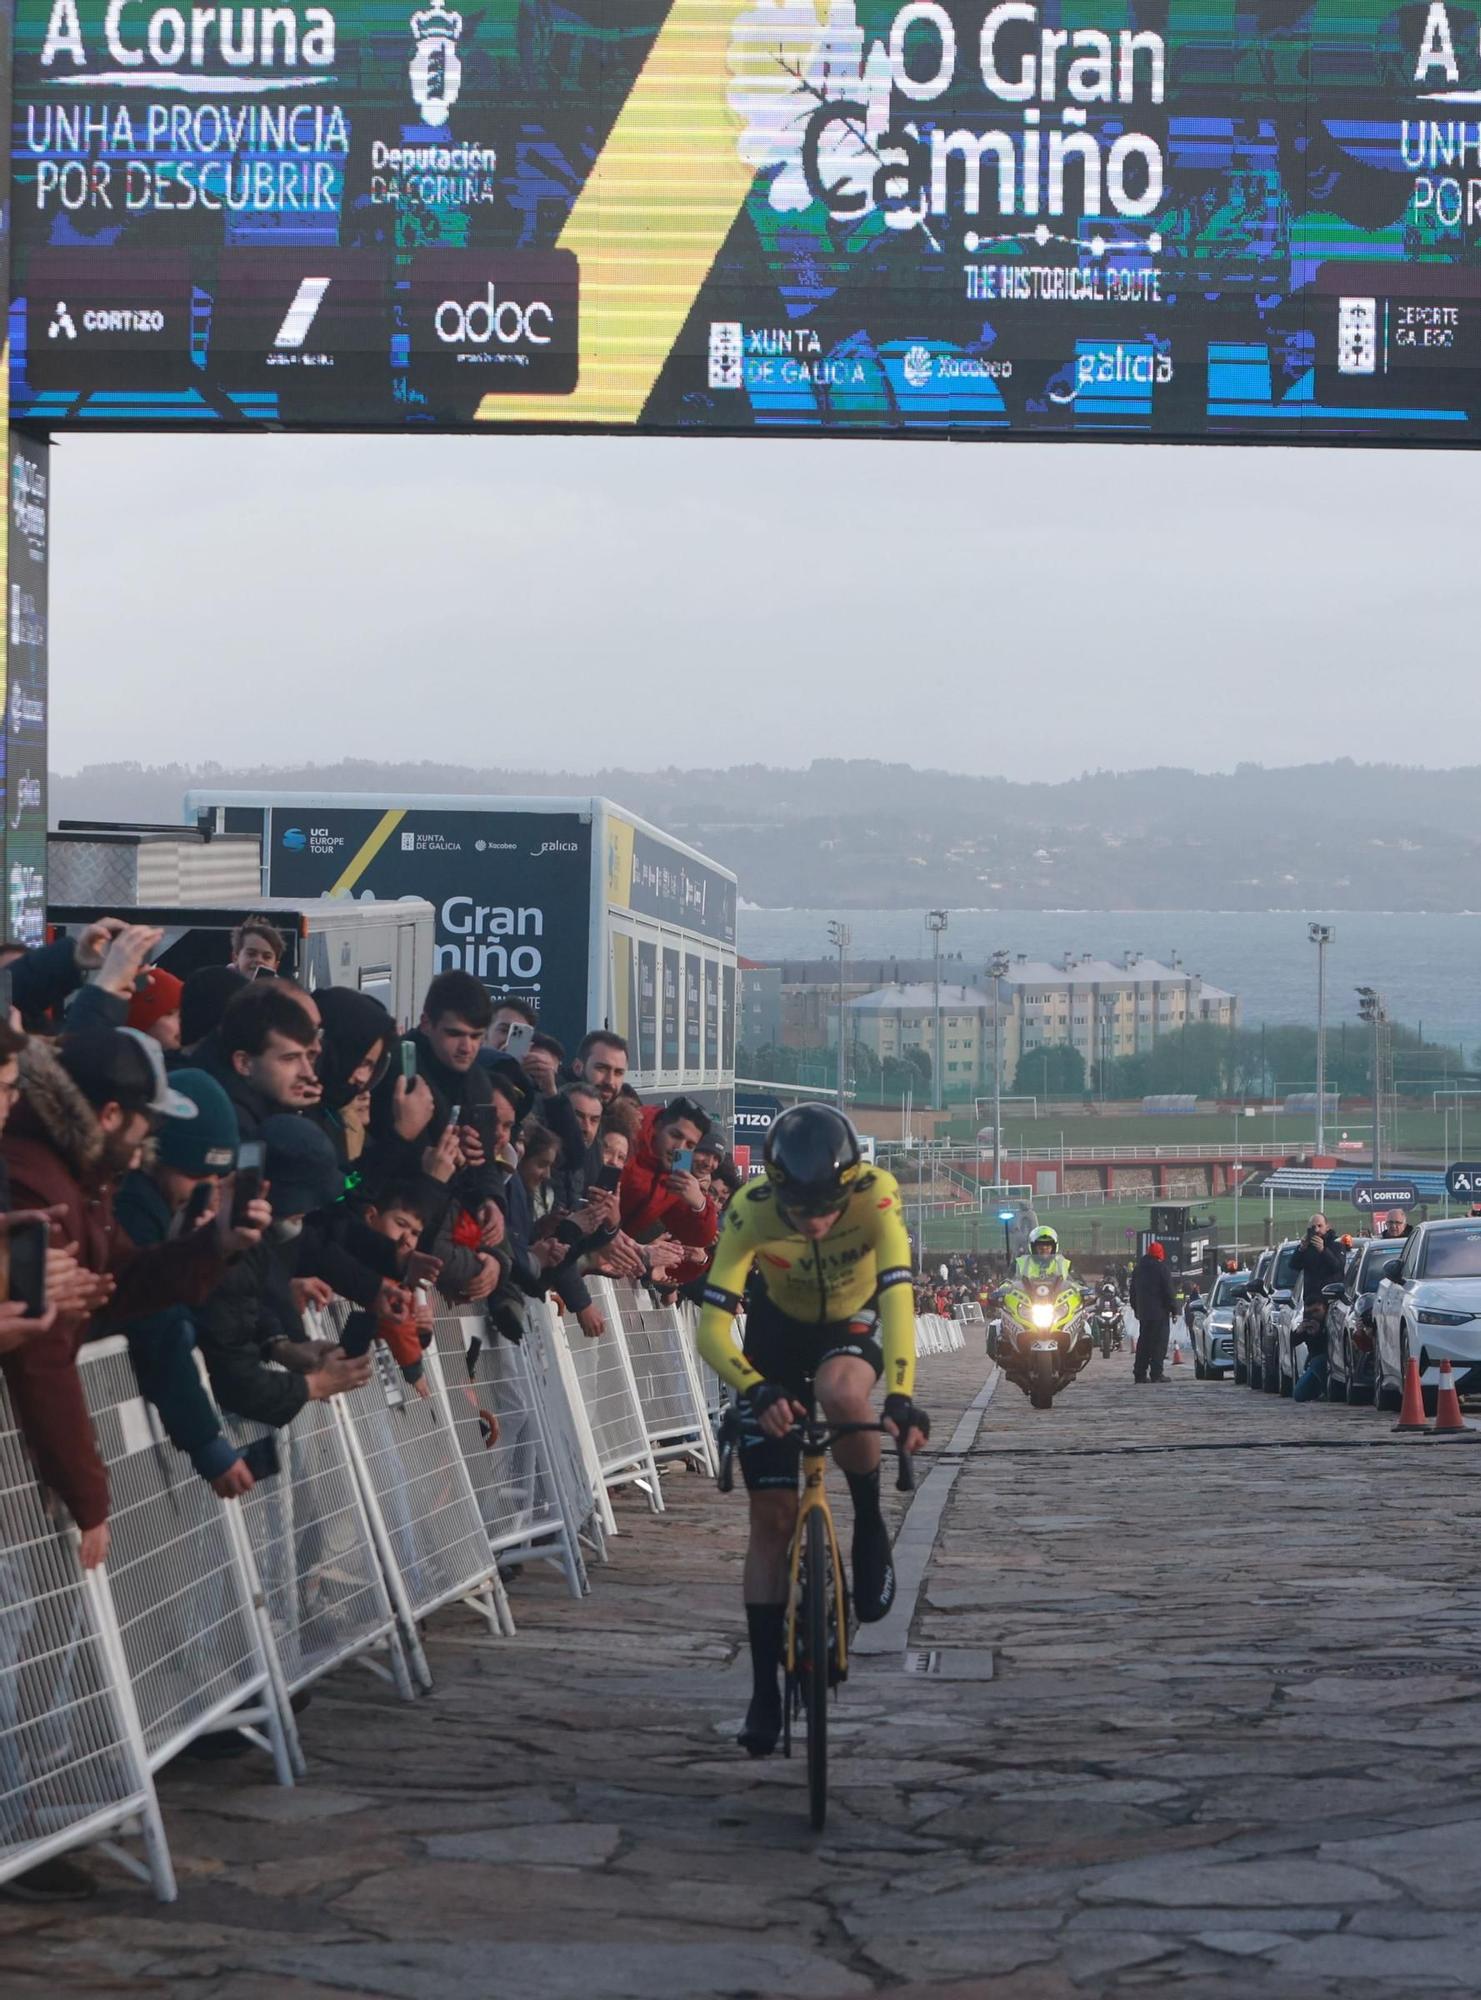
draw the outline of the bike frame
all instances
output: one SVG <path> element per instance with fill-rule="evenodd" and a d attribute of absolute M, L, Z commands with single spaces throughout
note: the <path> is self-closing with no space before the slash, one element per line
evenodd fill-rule
<path fill-rule="evenodd" d="M 789 1554 L 789 1587 L 783 1658 L 786 1674 L 795 1676 L 797 1624 L 800 1602 L 801 1565 L 806 1539 L 807 1517 L 816 1510 L 822 1513 L 833 1574 L 836 1603 L 841 1607 L 846 1603 L 846 1590 L 838 1539 L 826 1491 L 827 1454 L 834 1431 L 810 1418 L 803 1426 L 802 1470 L 803 1484 Z M 847 1672 L 846 1617 L 836 1619 L 835 1657 L 840 1676 Z M 873 1426 L 851 1426 L 847 1429 L 877 1428 Z"/>

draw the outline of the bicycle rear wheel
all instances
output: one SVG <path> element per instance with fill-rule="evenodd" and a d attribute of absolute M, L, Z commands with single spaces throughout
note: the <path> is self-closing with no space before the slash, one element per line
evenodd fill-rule
<path fill-rule="evenodd" d="M 815 1831 L 823 1831 L 827 1812 L 827 1722 L 830 1676 L 828 1607 L 832 1574 L 832 1564 L 822 1510 L 816 1507 L 808 1514 L 805 1550 L 805 1574 L 802 1612 L 806 1651 L 804 1690 L 807 1714 L 807 1758 L 811 1825 Z"/>

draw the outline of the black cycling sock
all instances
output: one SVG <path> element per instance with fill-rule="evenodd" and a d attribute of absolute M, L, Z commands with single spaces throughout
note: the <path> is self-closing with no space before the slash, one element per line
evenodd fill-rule
<path fill-rule="evenodd" d="M 880 1472 L 877 1465 L 873 1470 L 866 1473 L 846 1471 L 845 1475 L 853 1504 L 856 1523 L 881 1518 L 880 1494 L 881 1490 Z"/>
<path fill-rule="evenodd" d="M 753 1670 L 753 1694 L 738 1741 L 752 1757 L 764 1757 L 774 1751 L 782 1729 L 782 1697 L 778 1675 L 785 1630 L 786 1606 L 780 1603 L 746 1604 Z"/>
<path fill-rule="evenodd" d="M 776 1697 L 777 1687 L 777 1670 L 780 1663 L 785 1629 L 786 1607 L 784 1603 L 747 1603 L 745 1607 L 752 1659 L 754 1695 Z"/>

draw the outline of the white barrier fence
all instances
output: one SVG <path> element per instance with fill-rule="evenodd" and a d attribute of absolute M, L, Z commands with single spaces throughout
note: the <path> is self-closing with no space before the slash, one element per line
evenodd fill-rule
<path fill-rule="evenodd" d="M 283 1785 L 305 1773 L 290 1698 L 320 1676 L 352 1660 L 384 1674 L 408 1700 L 433 1684 L 418 1628 L 433 1610 L 466 1604 L 498 1639 L 516 1630 L 501 1572 L 535 1560 L 554 1564 L 576 1598 L 590 1590 L 587 1561 L 602 1562 L 617 1525 L 610 1494 L 631 1484 L 662 1512 L 660 1466 L 686 1463 L 707 1474 L 717 1465 L 713 1420 L 727 1393 L 695 1353 L 693 1309 L 666 1307 L 603 1279 L 591 1288 L 608 1330 L 594 1342 L 545 1302 L 527 1302 L 522 1341 L 494 1332 L 481 1309 L 437 1303 L 419 1391 L 376 1342 L 371 1381 L 329 1401 L 309 1401 L 283 1431 L 227 1418 L 226 1431 L 240 1445 L 273 1436 L 279 1467 L 241 1500 L 223 1504 L 168 1441 L 138 1390 L 124 1340 L 87 1345 L 78 1365 L 111 1487 L 109 1562 L 84 1574 L 75 1532 L 38 1488 L 0 1382 L 0 1883 L 70 1848 L 97 1843 L 171 1901 L 176 1890 L 153 1774 L 204 1733 L 234 1729 L 262 1750 Z M 917 1351 L 925 1356 L 962 1348 L 960 1325 L 928 1316 L 917 1321 Z M 350 1312 L 337 1304 L 311 1332 L 337 1338 Z"/>

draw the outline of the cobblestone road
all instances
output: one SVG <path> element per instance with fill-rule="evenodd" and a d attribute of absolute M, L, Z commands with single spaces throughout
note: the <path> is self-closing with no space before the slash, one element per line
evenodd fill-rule
<path fill-rule="evenodd" d="M 690 1475 L 672 1475 L 661 1519 L 625 1498 L 613 1564 L 580 1607 L 539 1574 L 515 1583 L 518 1640 L 491 1644 L 458 1612 L 434 1621 L 435 1696 L 409 1708 L 353 1670 L 331 1679 L 302 1718 L 311 1782 L 280 1793 L 253 1761 L 173 1767 L 161 1780 L 182 1897 L 165 1911 L 104 1868 L 107 1892 L 84 1911 L 42 1914 L 0 1901 L 0 1992 L 9 2000 L 203 1994 L 214 2000 L 493 2000 L 929 1992 L 939 2000 L 1050 2000 L 1121 1991 L 1299 2000 L 1481 1990 L 1481 1752 L 1473 1741 L 1481 1586 L 1471 1578 L 1481 1447 L 1397 1440 L 1371 1411 L 1302 1407 L 1175 1372 L 1171 1387 L 1133 1389 L 1125 1361 L 1097 1362 L 1051 1413 L 1037 1414 L 1006 1385 L 946 1443 L 989 1372 L 980 1354 L 923 1364 L 942 1455 L 907 1517 L 901 1567 L 926 1557 L 914 1616 L 875 1630 L 836 1715 L 833 1814 L 822 1840 L 808 1833 L 801 1768 L 747 1762 L 730 1746 L 746 1690 L 737 1650 L 742 1509 Z"/>

